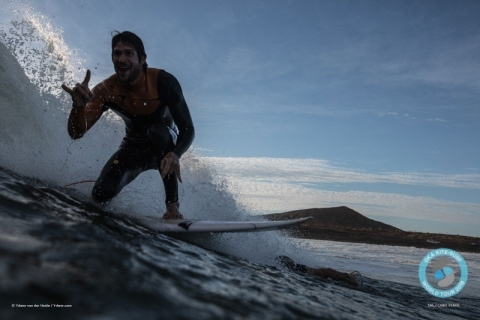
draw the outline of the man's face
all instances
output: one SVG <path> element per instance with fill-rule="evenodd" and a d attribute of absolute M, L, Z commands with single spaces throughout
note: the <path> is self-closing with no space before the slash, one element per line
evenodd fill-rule
<path fill-rule="evenodd" d="M 119 80 L 124 83 L 130 85 L 134 85 L 140 80 L 143 73 L 141 72 L 145 61 L 145 57 L 141 57 L 140 61 L 136 51 L 132 46 L 119 42 L 114 47 L 112 55 L 112 59 L 114 66 L 115 71 Z"/>

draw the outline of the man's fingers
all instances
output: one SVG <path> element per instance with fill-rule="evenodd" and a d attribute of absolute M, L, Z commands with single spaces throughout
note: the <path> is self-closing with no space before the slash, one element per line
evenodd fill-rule
<path fill-rule="evenodd" d="M 88 99 L 92 98 L 92 94 L 90 90 L 88 90 L 88 86 L 86 90 L 85 87 L 81 86 L 82 85 L 77 85 L 76 87 L 76 91 L 81 94 L 84 99 Z"/>
<path fill-rule="evenodd" d="M 169 152 L 161 161 L 159 167 L 162 179 L 169 174 L 171 174 L 176 173 L 179 181 L 182 182 L 180 171 L 180 164 L 178 158 L 173 152 Z"/>
<path fill-rule="evenodd" d="M 171 161 L 167 160 L 169 159 L 164 158 L 161 162 L 160 170 L 161 172 L 162 179 L 169 173 L 170 169 Z"/>
<path fill-rule="evenodd" d="M 169 174 L 176 173 L 179 181 L 182 183 L 182 180 L 180 171 L 180 167 L 181 166 L 177 165 L 178 166 L 172 165 L 172 161 L 165 159 L 161 161 L 160 168 L 161 175 L 162 179 L 166 177 L 165 176 Z"/>
<path fill-rule="evenodd" d="M 166 159 L 162 159 L 160 163 L 160 167 L 159 168 L 163 176 L 164 169 L 166 164 Z"/>
<path fill-rule="evenodd" d="M 81 84 L 77 83 L 73 89 L 69 87 L 64 84 L 60 87 L 64 90 L 71 95 L 74 100 L 83 98 L 85 102 L 87 102 L 94 97 L 94 93 L 90 90 L 88 86 L 88 82 L 90 79 L 90 71 L 88 70 L 86 76 L 84 80 Z"/>
<path fill-rule="evenodd" d="M 86 73 L 86 75 L 83 82 L 82 81 L 82 85 L 84 85 L 88 86 L 88 84 L 90 80 L 91 74 L 90 70 L 87 70 Z"/>
<path fill-rule="evenodd" d="M 176 171 L 179 182 L 182 183 L 181 175 L 180 172 L 180 168 L 178 167 Z"/>
<path fill-rule="evenodd" d="M 63 86 L 61 86 L 63 90 L 64 90 L 71 95 L 74 91 L 70 88 L 68 87 L 64 84 L 61 85 Z"/>

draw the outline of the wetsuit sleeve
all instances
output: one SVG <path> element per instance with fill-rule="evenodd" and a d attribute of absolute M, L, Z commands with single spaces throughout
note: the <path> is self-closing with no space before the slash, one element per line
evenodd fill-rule
<path fill-rule="evenodd" d="M 189 109 L 183 95 L 181 87 L 177 79 L 172 75 L 162 70 L 159 75 L 158 83 L 159 87 L 159 93 L 161 101 L 165 101 L 172 116 L 173 120 L 179 131 L 176 145 L 173 151 L 179 158 L 184 154 L 191 145 L 195 136 L 195 132 Z"/>
<path fill-rule="evenodd" d="M 77 139 L 82 138 L 87 131 L 96 123 L 101 116 L 104 111 L 105 111 L 104 100 L 102 97 L 102 93 L 101 86 L 97 85 L 92 91 L 94 93 L 94 97 L 84 108 L 83 106 L 79 107 L 73 106 L 70 113 L 68 121 L 68 133 L 72 139 Z"/>
<path fill-rule="evenodd" d="M 290 258 L 286 256 L 280 256 L 275 258 L 276 262 L 285 267 L 291 271 L 303 273 L 307 273 L 308 267 L 304 265 L 298 264 L 297 264 Z"/>

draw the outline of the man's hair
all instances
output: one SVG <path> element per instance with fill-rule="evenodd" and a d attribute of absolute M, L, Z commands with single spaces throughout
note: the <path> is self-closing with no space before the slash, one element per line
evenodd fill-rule
<path fill-rule="evenodd" d="M 112 34 L 112 58 L 113 56 L 113 51 L 115 46 L 120 42 L 131 45 L 136 51 L 139 59 L 140 60 L 142 56 L 147 57 L 142 40 L 135 34 L 129 31 L 125 31 L 121 32 L 117 31 L 113 31 Z M 143 65 L 144 70 L 146 70 L 148 66 L 146 62 Z"/>

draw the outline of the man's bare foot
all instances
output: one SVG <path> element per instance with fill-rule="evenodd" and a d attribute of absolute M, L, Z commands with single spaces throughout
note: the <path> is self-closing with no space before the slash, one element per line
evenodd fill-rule
<path fill-rule="evenodd" d="M 179 202 L 175 202 L 177 203 L 171 203 L 167 204 L 167 212 L 163 215 L 163 219 L 169 220 L 167 219 L 176 220 L 183 219 L 183 215 L 179 212 L 179 206 L 180 206 Z"/>
<path fill-rule="evenodd" d="M 363 282 L 362 275 L 357 271 L 353 271 L 347 275 L 347 282 L 357 287 L 362 287 Z"/>

